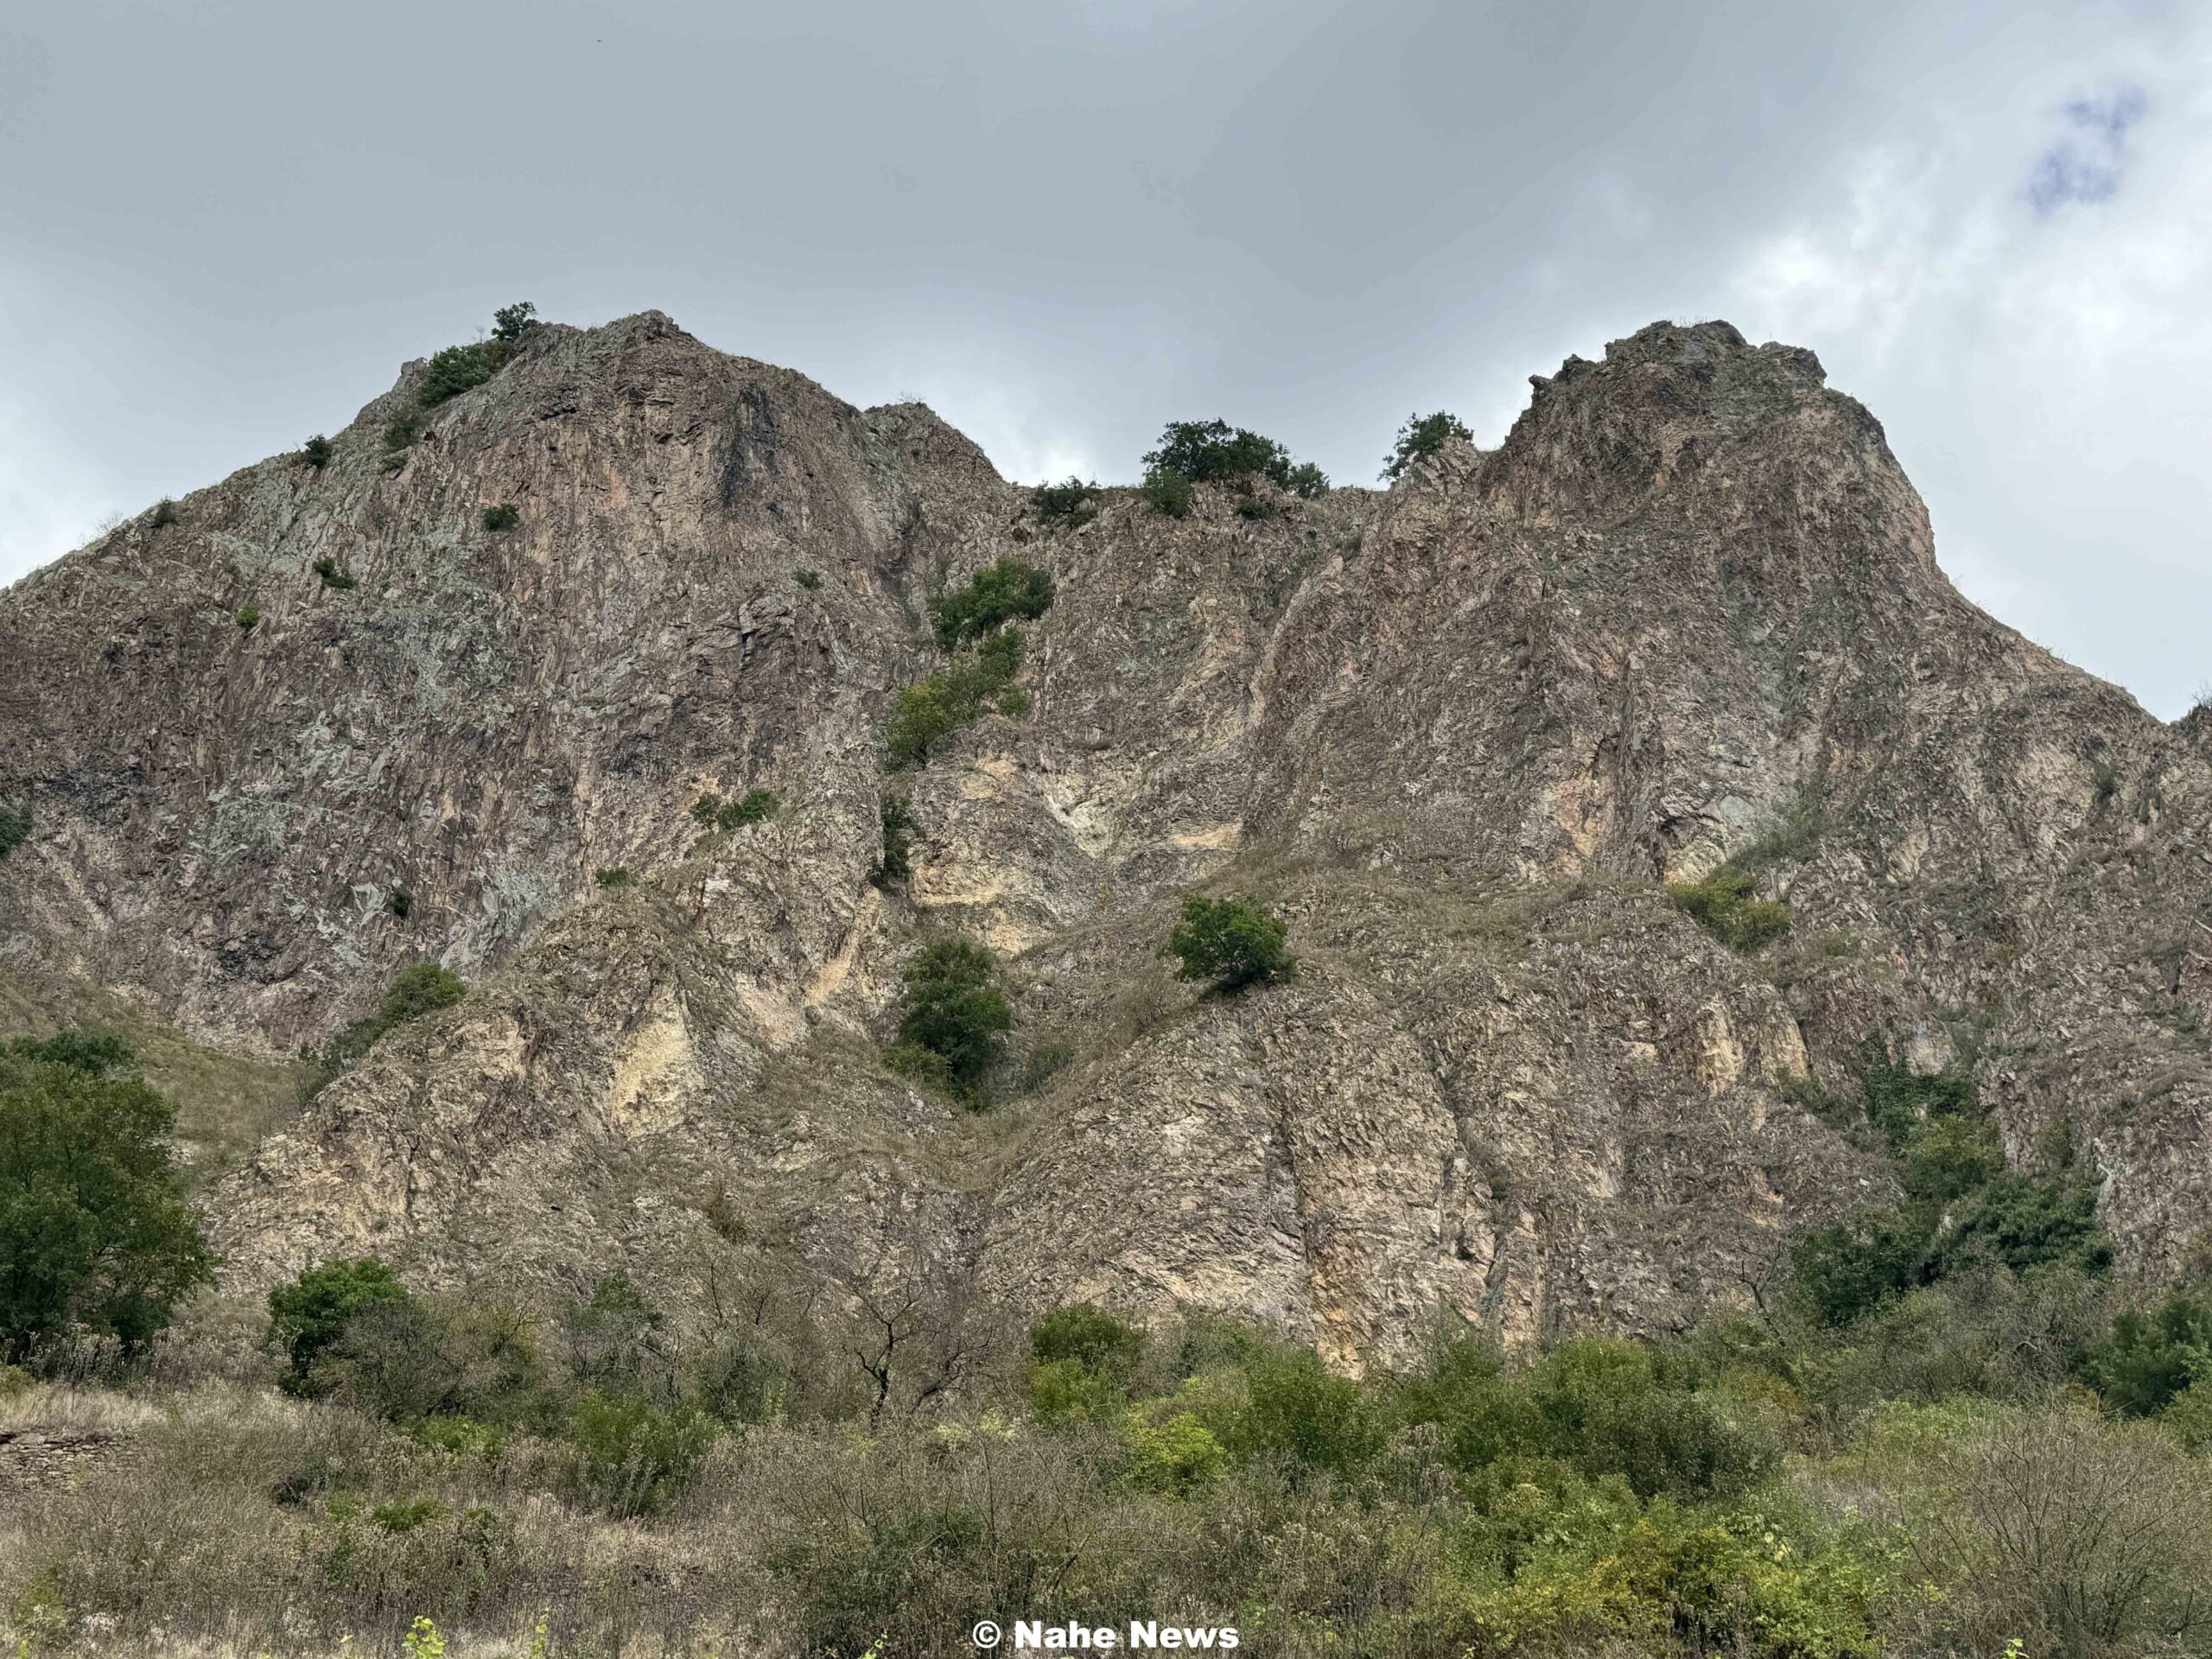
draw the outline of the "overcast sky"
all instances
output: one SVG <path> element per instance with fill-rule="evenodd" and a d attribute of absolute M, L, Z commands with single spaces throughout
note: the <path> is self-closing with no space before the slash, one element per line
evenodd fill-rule
<path fill-rule="evenodd" d="M 248 0 L 68 0 L 0 20 L 0 582 L 80 543 L 103 522 L 343 423 L 410 358 L 479 333 L 496 304 L 528 296 L 551 319 L 588 323 L 656 307 L 715 346 L 797 367 L 855 404 L 919 396 L 979 441 L 1007 474 L 1128 480 L 1165 419 L 1217 414 L 1268 432 L 1343 481 L 1368 482 L 1407 412 L 1450 407 L 1493 444 L 1527 401 L 1527 378 L 1657 318 L 1717 318 L 1818 351 L 1834 385 L 1869 404 L 1930 505 L 1945 569 L 1987 608 L 2172 718 L 2212 677 L 2212 4 L 1590 0 L 1505 4 L 849 0 L 766 4 L 594 0 L 319 6 Z"/>

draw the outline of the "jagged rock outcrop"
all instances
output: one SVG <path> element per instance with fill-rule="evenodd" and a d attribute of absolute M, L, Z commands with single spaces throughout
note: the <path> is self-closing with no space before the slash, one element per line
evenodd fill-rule
<path fill-rule="evenodd" d="M 2105 1211 L 2132 1267 L 2171 1268 L 2211 1215 L 2212 771 L 2200 733 L 2161 724 L 1966 604 L 1939 573 L 1925 513 L 1872 421 L 1801 349 L 1750 346 L 1727 325 L 1655 326 L 1547 380 L 1500 450 L 1449 446 L 1382 494 L 1352 489 L 1245 518 L 1212 488 L 1179 522 L 1119 491 L 1082 527 L 1046 527 L 972 445 L 918 405 L 858 411 L 792 373 L 711 351 L 652 313 L 594 330 L 543 328 L 493 381 L 438 408 L 394 470 L 378 436 L 421 366 L 340 435 L 326 470 L 279 457 L 116 532 L 0 596 L 0 796 L 32 801 L 33 837 L 0 868 L 0 913 L 16 957 L 108 984 L 196 1033 L 265 1053 L 321 1038 L 363 1010 L 396 966 L 432 956 L 480 982 L 461 1006 L 396 1031 L 213 1193 L 212 1214 L 239 1283 L 372 1248 L 430 1279 L 569 1280 L 620 1260 L 672 1284 L 772 1255 L 859 1289 L 902 1275 L 965 1284 L 1023 1310 L 1087 1295 L 1152 1313 L 1180 1303 L 1267 1316 L 1350 1364 L 1459 1311 L 1519 1336 L 1589 1325 L 1661 1330 L 1770 1273 L 1792 1229 L 1883 1193 L 1887 1173 L 1794 1100 L 1847 1077 L 1870 1038 L 1973 1063 L 2023 1160 L 2062 1117 L 2107 1178 Z M 922 620 L 935 588 L 1009 551 L 1050 569 L 1057 601 L 1027 632 L 1026 715 L 979 721 L 910 774 L 887 779 L 877 734 L 893 694 L 938 660 Z M 919 1094 L 874 1064 L 916 942 L 949 931 L 1013 958 L 1031 1091 L 984 1120 Z M 1294 917 L 1298 982 L 1224 1001 L 1171 986 L 1154 956 L 1182 889 L 1205 882 L 1264 893 Z M 1792 939 L 1757 958 L 1725 951 L 1664 901 L 1658 882 L 1704 870 L 1773 830 L 1763 878 L 1797 915 Z M 895 788 L 919 824 L 910 883 L 876 887 L 879 801 Z M 693 799 L 772 789 L 771 820 L 701 841 Z M 592 873 L 616 865 L 639 884 L 602 893 Z"/>

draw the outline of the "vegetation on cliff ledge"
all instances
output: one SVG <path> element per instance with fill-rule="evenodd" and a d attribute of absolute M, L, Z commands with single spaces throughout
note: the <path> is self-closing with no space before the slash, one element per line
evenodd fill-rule
<path fill-rule="evenodd" d="M 887 759 L 894 768 L 919 765 L 939 741 L 990 711 L 1015 717 L 1028 712 L 1029 695 L 1015 685 L 1026 643 L 1016 621 L 1040 617 L 1050 607 L 1054 592 L 1049 574 L 1009 556 L 981 569 L 966 584 L 941 592 L 929 601 L 933 629 L 939 647 L 957 656 L 953 664 L 900 692 L 884 734 Z"/>
<path fill-rule="evenodd" d="M 885 1053 L 886 1064 L 899 1074 L 944 1089 L 970 1105 L 986 1104 L 985 1079 L 1003 1055 L 1003 1034 L 1014 1028 L 1014 1016 L 1000 985 L 997 959 L 988 948 L 965 941 L 944 940 L 927 945 L 905 970 L 906 1007 L 899 1025 L 899 1041 Z"/>

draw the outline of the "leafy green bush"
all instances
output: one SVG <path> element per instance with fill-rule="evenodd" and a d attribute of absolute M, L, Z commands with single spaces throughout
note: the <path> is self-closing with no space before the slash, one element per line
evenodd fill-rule
<path fill-rule="evenodd" d="M 1096 482 L 1085 482 L 1072 474 L 1062 483 L 1041 485 L 1032 491 L 1032 506 L 1040 518 L 1048 523 L 1064 523 L 1079 526 L 1096 516 L 1101 493 Z"/>
<path fill-rule="evenodd" d="M 434 353 L 412 398 L 388 419 L 384 434 L 385 469 L 391 472 L 404 464 L 404 453 L 419 435 L 422 419 L 428 411 L 490 380 L 515 357 L 524 337 L 540 325 L 533 319 L 534 307 L 526 302 L 497 309 L 491 339 L 472 344 L 445 347 Z M 487 529 L 505 527 L 486 524 Z"/>
<path fill-rule="evenodd" d="M 140 1348 L 168 1323 L 175 1302 L 212 1275 L 213 1262 L 168 1148 L 175 1108 L 116 1055 L 120 1045 L 99 1033 L 81 1032 L 13 1047 L 0 1061 L 0 1357 L 21 1361 L 40 1344 L 75 1327 L 117 1339 L 127 1351 Z"/>
<path fill-rule="evenodd" d="M 802 589 L 811 591 L 818 588 L 820 581 L 819 572 L 810 569 L 802 569 L 795 572 L 794 579 Z"/>
<path fill-rule="evenodd" d="M 1111 1421 L 1126 1409 L 1126 1392 L 1116 1380 L 1091 1370 L 1073 1359 L 1032 1363 L 1029 1370 L 1029 1405 L 1039 1421 L 1052 1425 Z"/>
<path fill-rule="evenodd" d="M 374 1012 L 349 1026 L 326 1045 L 321 1059 L 326 1078 L 360 1057 L 389 1031 L 423 1015 L 458 1003 L 467 995 L 467 982 L 432 961 L 415 963 L 395 975 Z"/>
<path fill-rule="evenodd" d="M 1980 1190 L 2005 1174 L 2007 1168 L 2001 1143 L 1993 1126 L 1983 1121 L 1959 1115 L 1934 1117 L 1910 1131 L 1899 1152 L 1906 1193 L 1915 1199 L 1942 1205 Z"/>
<path fill-rule="evenodd" d="M 165 528 L 177 522 L 179 515 L 176 503 L 170 498 L 163 497 L 156 504 L 149 518 L 149 527 L 156 530 Z"/>
<path fill-rule="evenodd" d="M 1439 452 L 1452 438 L 1471 442 L 1473 435 L 1454 415 L 1440 410 L 1426 416 L 1411 416 L 1398 432 L 1392 453 L 1385 458 L 1381 477 L 1386 482 L 1395 482 L 1413 462 Z"/>
<path fill-rule="evenodd" d="M 1988 1255 L 2017 1273 L 2050 1264 L 2064 1264 L 2088 1273 L 2104 1272 L 2113 1262 L 2113 1248 L 2096 1218 L 2097 1187 L 2093 1182 L 2021 1173 L 1999 1174 L 1961 1199 L 1946 1217 L 1929 1271 L 1931 1278 L 1941 1278 L 1973 1255 Z"/>
<path fill-rule="evenodd" d="M 484 508 L 480 517 L 481 526 L 486 531 L 499 532 L 513 529 L 519 524 L 519 511 L 512 504 L 500 504 Z"/>
<path fill-rule="evenodd" d="M 433 354 L 417 393 L 418 407 L 425 412 L 492 379 L 510 356 L 505 342 L 486 341 L 442 348 Z"/>
<path fill-rule="evenodd" d="M 344 1334 L 349 1323 L 372 1306 L 404 1301 L 409 1294 L 387 1267 L 373 1256 L 353 1260 L 334 1260 L 303 1271 L 289 1284 L 277 1287 L 268 1294 L 270 1342 L 285 1352 L 289 1365 L 281 1384 L 289 1392 L 306 1395 L 327 1390 L 315 1375 L 321 1357 Z"/>
<path fill-rule="evenodd" d="M 1224 1410 L 1208 1425 L 1230 1457 L 1241 1461 L 1272 1459 L 1296 1471 L 1352 1472 L 1373 1458 L 1382 1446 L 1386 1425 L 1357 1382 L 1330 1374 L 1310 1351 L 1282 1349 L 1268 1344 L 1255 1347 L 1241 1366 L 1248 1393 L 1241 1407 Z"/>
<path fill-rule="evenodd" d="M 321 471 L 334 457 L 334 447 L 325 435 L 316 434 L 307 439 L 300 455 L 301 462 L 313 470 Z"/>
<path fill-rule="evenodd" d="M 1295 976 L 1296 959 L 1284 950 L 1287 924 L 1255 901 L 1236 899 L 1209 900 L 1195 895 L 1185 899 L 1181 917 L 1161 954 L 1179 959 L 1179 979 L 1207 981 L 1217 991 L 1232 993 L 1258 983 L 1288 981 Z"/>
<path fill-rule="evenodd" d="M 963 586 L 942 591 L 928 602 L 938 644 L 946 652 L 991 634 L 1007 622 L 1041 617 L 1052 603 L 1054 584 L 1047 572 L 1008 556 L 982 569 Z"/>
<path fill-rule="evenodd" d="M 1181 474 L 1170 470 L 1155 468 L 1147 472 L 1140 493 L 1141 497 L 1154 512 L 1163 516 L 1179 519 L 1187 517 L 1192 502 L 1193 488 L 1191 480 Z"/>
<path fill-rule="evenodd" d="M 351 590 L 358 585 L 356 579 L 339 567 L 334 559 L 325 556 L 315 561 L 313 567 L 324 588 L 340 591 Z"/>
<path fill-rule="evenodd" d="M 256 627 L 262 616 L 262 612 L 257 605 L 250 602 L 238 609 L 234 617 L 235 625 L 243 632 L 250 632 Z"/>
<path fill-rule="evenodd" d="M 594 871 L 594 879 L 595 885 L 602 890 L 615 890 L 633 885 L 635 879 L 632 872 L 626 867 L 601 867 Z"/>
<path fill-rule="evenodd" d="M 1700 881 L 1668 884 L 1668 898 L 1723 944 L 1745 953 L 1758 950 L 1788 931 L 1792 919 L 1786 905 L 1757 899 L 1755 876 L 1724 866 Z"/>
<path fill-rule="evenodd" d="M 2193 1291 L 2177 1289 L 2149 1310 L 2126 1310 L 2115 1319 L 2109 1340 L 2091 1357 L 2086 1368 L 2100 1394 L 2108 1403 L 2129 1416 L 2143 1417 L 2158 1414 L 2201 1379 L 2212 1378 L 2212 1300 Z"/>
<path fill-rule="evenodd" d="M 10 1040 L 3 1052 L 34 1065 L 57 1065 L 94 1077 L 101 1077 L 111 1071 L 136 1069 L 137 1055 L 117 1033 L 99 1027 L 69 1027 L 42 1039 L 24 1037 Z"/>
<path fill-rule="evenodd" d="M 1155 1424 L 1139 1418 L 1129 1426 L 1133 1451 L 1131 1478 L 1139 1486 L 1173 1496 L 1185 1497 L 1214 1485 L 1228 1473 L 1232 1461 L 1226 1449 L 1194 1413 L 1183 1410 Z"/>
<path fill-rule="evenodd" d="M 898 1028 L 900 1046 L 935 1058 L 942 1065 L 944 1084 L 965 1102 L 981 1103 L 984 1077 L 1001 1054 L 1003 1034 L 1013 1028 L 1014 1016 L 997 983 L 998 963 L 988 949 L 963 941 L 946 940 L 927 945 L 906 970 L 906 1007 Z"/>
<path fill-rule="evenodd" d="M 901 691 L 886 729 L 887 756 L 894 767 L 919 764 L 939 740 L 980 717 L 989 706 L 1011 715 L 1027 712 L 1027 702 L 1011 683 L 1019 671 L 1024 641 L 1019 629 L 1008 624 L 982 639 L 973 658 Z"/>
<path fill-rule="evenodd" d="M 779 798 L 769 789 L 755 787 L 736 800 L 724 801 L 712 791 L 700 798 L 690 809 L 690 817 L 708 830 L 727 833 L 772 817 L 779 804 Z"/>
<path fill-rule="evenodd" d="M 906 882 L 911 874 L 911 854 L 913 831 L 918 826 L 906 796 L 886 793 L 880 801 L 880 854 L 872 878 L 879 887 Z"/>
<path fill-rule="evenodd" d="M 1284 480 L 1284 487 L 1291 493 L 1303 499 L 1316 499 L 1328 495 L 1332 486 L 1327 475 L 1316 463 L 1306 462 L 1292 467 Z"/>
<path fill-rule="evenodd" d="M 1590 1338 L 1562 1344 L 1529 1366 L 1511 1370 L 1493 1348 L 1464 1334 L 1437 1347 L 1421 1370 L 1402 1382 L 1391 1406 L 1399 1421 L 1436 1424 L 1449 1462 L 1470 1477 L 1529 1458 L 1548 1458 L 1593 1480 L 1620 1479 L 1641 1499 L 1665 1496 L 1699 1500 L 1730 1497 L 1753 1488 L 1776 1465 L 1777 1449 L 1768 1437 L 1732 1420 L 1702 1393 L 1661 1373 L 1651 1349 L 1629 1342 Z"/>
<path fill-rule="evenodd" d="M 665 1407 L 638 1396 L 608 1395 L 592 1390 L 577 1402 L 569 1435 L 584 1454 L 587 1477 L 601 1500 L 617 1516 L 637 1516 L 658 1511 L 688 1484 L 696 1465 L 716 1437 L 716 1424 L 702 1411 L 688 1402 Z"/>
<path fill-rule="evenodd" d="M 403 885 L 392 887 L 387 895 L 385 909 L 397 918 L 404 920 L 411 915 L 415 900 L 411 892 Z"/>
<path fill-rule="evenodd" d="M 2065 1171 L 2035 1175 L 2009 1171 L 1993 1130 L 1980 1116 L 1973 1078 L 1957 1071 L 1918 1074 L 1883 1057 L 1870 1063 L 1860 1081 L 1861 1109 L 1897 1158 L 1908 1202 L 1896 1209 L 1868 1209 L 1800 1238 L 1790 1251 L 1796 1293 L 1814 1317 L 1832 1326 L 1845 1326 L 1897 1296 L 1982 1262 L 1993 1262 L 2016 1274 L 2056 1266 L 2093 1274 L 2109 1268 L 2113 1252 L 2095 1218 L 2096 1187 Z"/>
<path fill-rule="evenodd" d="M 1924 1205 L 1902 1210 L 1867 1209 L 1798 1239 L 1790 1250 L 1794 1286 L 1815 1315 L 1831 1326 L 1844 1326 L 1921 1281 L 1932 1253 L 1940 1212 Z"/>
<path fill-rule="evenodd" d="M 1904 1155 L 1915 1133 L 1924 1124 L 1944 1119 L 1969 1119 L 1979 1114 L 1978 1092 L 1971 1075 L 1953 1069 L 1923 1074 L 1883 1057 L 1872 1060 L 1860 1077 L 1861 1104 L 1868 1122 L 1881 1133 L 1893 1155 Z"/>
<path fill-rule="evenodd" d="M 508 1428 L 543 1430 L 562 1421 L 562 1406 L 547 1377 L 533 1319 L 512 1304 L 474 1293 L 456 1296 L 372 1296 L 340 1319 L 338 1328 L 310 1361 L 304 1385 L 292 1385 L 296 1393 L 333 1396 L 372 1416 L 393 1423 L 428 1443 L 481 1448 Z"/>
<path fill-rule="evenodd" d="M 899 692 L 886 729 L 886 755 L 891 766 L 903 767 L 919 764 L 938 741 L 972 721 L 981 713 L 982 703 L 964 682 L 950 674 L 931 677 Z"/>
<path fill-rule="evenodd" d="M 887 1071 L 927 1088 L 950 1091 L 953 1087 L 950 1068 L 944 1058 L 912 1042 L 897 1041 L 885 1050 L 881 1061 Z"/>
<path fill-rule="evenodd" d="M 1282 445 L 1245 429 L 1232 429 L 1221 419 L 1170 423 L 1164 429 L 1158 447 L 1143 457 L 1147 474 L 1172 472 L 1193 483 L 1258 476 L 1287 488 L 1293 463 Z"/>
<path fill-rule="evenodd" d="M 33 818 L 28 807 L 18 808 L 0 806 L 0 858 L 4 858 L 23 844 L 29 839 L 33 825 Z"/>
<path fill-rule="evenodd" d="M 1100 1375 L 1125 1379 L 1134 1371 L 1143 1353 L 1145 1333 L 1091 1304 L 1077 1304 L 1058 1309 L 1032 1325 L 1027 1337 L 1031 1356 L 1035 1363 L 1071 1362 Z"/>

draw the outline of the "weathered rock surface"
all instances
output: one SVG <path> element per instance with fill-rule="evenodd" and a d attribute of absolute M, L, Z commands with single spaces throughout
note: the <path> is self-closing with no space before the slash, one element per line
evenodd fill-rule
<path fill-rule="evenodd" d="M 2131 1267 L 2168 1268 L 2212 1216 L 2212 767 L 2200 721 L 2168 728 L 1966 604 L 1940 574 L 1925 513 L 1869 416 L 1800 349 L 1749 346 L 1727 325 L 1655 326 L 1547 380 L 1499 451 L 1447 448 L 1382 494 L 1351 489 L 1247 519 L 1212 488 L 1178 522 L 1116 491 L 1089 524 L 1048 530 L 972 445 L 918 405 L 858 411 L 791 372 L 713 352 L 653 313 L 594 330 L 542 329 L 493 381 L 435 410 L 398 470 L 383 470 L 378 435 L 421 367 L 343 433 L 327 470 L 272 459 L 73 555 L 0 595 L 0 798 L 31 801 L 34 836 L 0 868 L 0 918 L 16 959 L 108 985 L 198 1036 L 273 1054 L 343 1026 L 404 963 L 433 956 L 479 982 L 465 1003 L 393 1033 L 212 1195 L 217 1235 L 241 1284 L 370 1249 L 429 1280 L 582 1281 L 615 1262 L 695 1290 L 730 1260 L 772 1255 L 849 1287 L 956 1278 L 1025 1311 L 1087 1295 L 1150 1313 L 1179 1304 L 1263 1315 L 1343 1360 L 1399 1350 L 1452 1310 L 1522 1336 L 1592 1325 L 1658 1331 L 1766 1274 L 1793 1229 L 1881 1194 L 1885 1172 L 1796 1103 L 1808 1079 L 1838 1084 L 1870 1038 L 1975 1065 L 2018 1157 L 2063 1117 L 2106 1177 L 2105 1211 Z M 921 620 L 930 592 L 1008 551 L 1052 570 L 1057 601 L 1028 631 L 1027 715 L 978 721 L 909 775 L 887 777 L 877 735 L 893 695 L 938 660 Z M 980 1121 L 925 1097 L 874 1065 L 908 953 L 950 931 L 1012 957 L 1032 1091 Z M 1262 892 L 1293 917 L 1298 982 L 1223 1001 L 1171 986 L 1154 955 L 1185 888 Z M 1767 836 L 1761 880 L 1796 912 L 1791 940 L 1751 958 L 1717 947 L 1659 892 Z M 874 887 L 880 800 L 906 793 L 919 825 L 910 884 Z M 779 797 L 773 819 L 701 842 L 690 802 L 762 786 Z M 639 885 L 601 893 L 592 872 L 621 865 Z M 518 528 L 481 530 L 485 506 L 512 503 Z"/>

